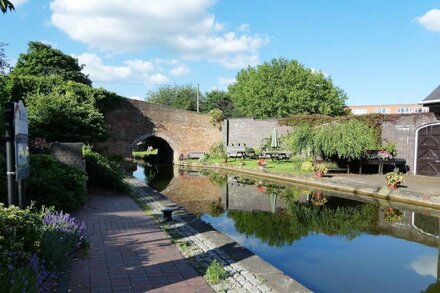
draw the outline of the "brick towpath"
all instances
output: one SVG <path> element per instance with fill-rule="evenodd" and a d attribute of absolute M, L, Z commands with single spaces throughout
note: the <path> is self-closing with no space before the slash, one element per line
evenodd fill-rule
<path fill-rule="evenodd" d="M 107 194 L 96 194 L 90 196 L 88 204 L 79 212 L 74 215 L 87 224 L 87 236 L 91 246 L 89 257 L 73 262 L 68 287 L 72 292 L 210 292 L 213 291 L 186 261 L 176 247 L 172 245 L 170 237 L 159 229 L 131 198 L 123 195 Z"/>

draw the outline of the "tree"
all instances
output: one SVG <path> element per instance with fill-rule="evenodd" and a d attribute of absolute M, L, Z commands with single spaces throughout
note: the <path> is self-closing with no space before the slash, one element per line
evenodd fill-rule
<path fill-rule="evenodd" d="M 92 83 L 88 76 L 81 72 L 84 66 L 78 64 L 78 60 L 70 56 L 65 54 L 61 51 L 53 48 L 49 45 L 44 44 L 40 42 L 29 42 L 27 53 L 23 54 L 20 54 L 16 65 L 11 72 L 11 75 L 32 75 L 39 76 L 58 75 L 62 77 L 63 79 L 85 84 L 90 86 Z"/>
<path fill-rule="evenodd" d="M 234 105 L 232 101 L 228 92 L 219 90 L 213 90 L 213 91 L 206 93 L 206 97 L 203 104 L 203 111 L 208 112 L 215 109 L 220 109 L 223 113 L 224 117 L 228 118 L 234 116 L 235 110 Z"/>
<path fill-rule="evenodd" d="M 6 53 L 5 55 L 4 49 L 6 45 L 5 43 L 0 42 L 0 74 L 4 75 L 5 74 L 7 69 L 10 69 L 10 65 L 7 61 Z"/>
<path fill-rule="evenodd" d="M 164 85 L 153 91 L 149 91 L 146 97 L 146 101 L 153 103 L 157 103 L 175 108 L 193 111 L 197 111 L 197 88 L 190 85 L 180 85 L 182 86 L 174 85 L 175 86 L 168 85 Z M 202 100 L 202 97 L 199 98 Z"/>
<path fill-rule="evenodd" d="M 40 137 L 45 138 L 50 142 L 58 141 L 67 142 L 82 142 L 91 143 L 104 140 L 108 134 L 105 125 L 103 116 L 94 105 L 94 100 L 77 94 L 67 88 L 59 88 L 48 94 L 34 93 L 27 96 L 27 103 L 29 122 L 29 133 L 34 137 Z"/>
<path fill-rule="evenodd" d="M 301 64 L 294 60 L 288 60 L 281 58 L 272 60 L 256 67 L 250 67 L 243 69 L 237 74 L 235 83 L 230 85 L 228 89 L 232 100 L 239 113 L 245 116 L 252 116 L 258 118 L 275 118 L 286 117 L 293 114 L 309 114 L 318 113 L 330 115 L 340 115 L 344 114 L 344 103 L 347 98 L 346 94 L 339 88 L 333 85 L 332 80 L 320 72 L 315 71 L 306 68 Z"/>
<path fill-rule="evenodd" d="M 0 0 L 0 8 L 3 14 L 5 14 L 9 8 L 10 11 L 15 10 L 15 7 L 14 6 L 10 1 L 6 0 Z"/>

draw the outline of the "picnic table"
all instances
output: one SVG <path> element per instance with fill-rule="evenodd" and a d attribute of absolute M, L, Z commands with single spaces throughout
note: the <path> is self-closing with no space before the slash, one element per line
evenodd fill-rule
<path fill-rule="evenodd" d="M 264 151 L 262 155 L 260 156 L 261 158 L 272 159 L 273 161 L 277 160 L 278 161 L 283 161 L 283 160 L 287 161 L 290 157 L 290 153 L 285 151 Z"/>

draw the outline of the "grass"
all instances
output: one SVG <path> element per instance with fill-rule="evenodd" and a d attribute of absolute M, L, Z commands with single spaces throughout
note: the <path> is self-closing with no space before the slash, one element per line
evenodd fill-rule
<path fill-rule="evenodd" d="M 209 266 L 206 271 L 205 275 L 205 279 L 211 284 L 217 284 L 219 283 L 227 277 L 227 273 L 221 264 L 216 260 L 214 260 Z"/>
<path fill-rule="evenodd" d="M 157 155 L 158 149 L 154 149 L 156 150 L 148 151 L 133 151 L 132 153 L 133 157 L 140 158 L 142 158 L 149 155 Z"/>
<path fill-rule="evenodd" d="M 292 158 L 287 161 L 273 161 L 268 158 L 267 163 L 265 169 L 270 172 L 288 173 L 303 174 L 310 174 L 310 171 L 305 171 L 301 170 L 301 165 L 304 161 L 304 159 L 296 158 Z M 224 159 L 220 158 L 211 158 L 205 161 L 207 163 L 221 163 L 225 165 L 223 166 L 230 167 L 240 167 L 243 169 L 247 169 L 255 171 L 259 171 L 258 160 L 254 159 L 228 159 L 228 163 L 224 163 Z"/>

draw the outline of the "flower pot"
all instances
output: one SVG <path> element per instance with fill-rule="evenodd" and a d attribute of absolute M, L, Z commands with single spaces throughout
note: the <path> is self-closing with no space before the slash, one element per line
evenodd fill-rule
<path fill-rule="evenodd" d="M 315 177 L 318 178 L 322 178 L 324 175 L 325 174 L 321 171 L 316 171 L 315 173 Z"/>
<path fill-rule="evenodd" d="M 387 181 L 387 187 L 390 189 L 397 189 L 398 185 L 398 183 L 397 182 L 393 183 L 388 183 Z"/>

